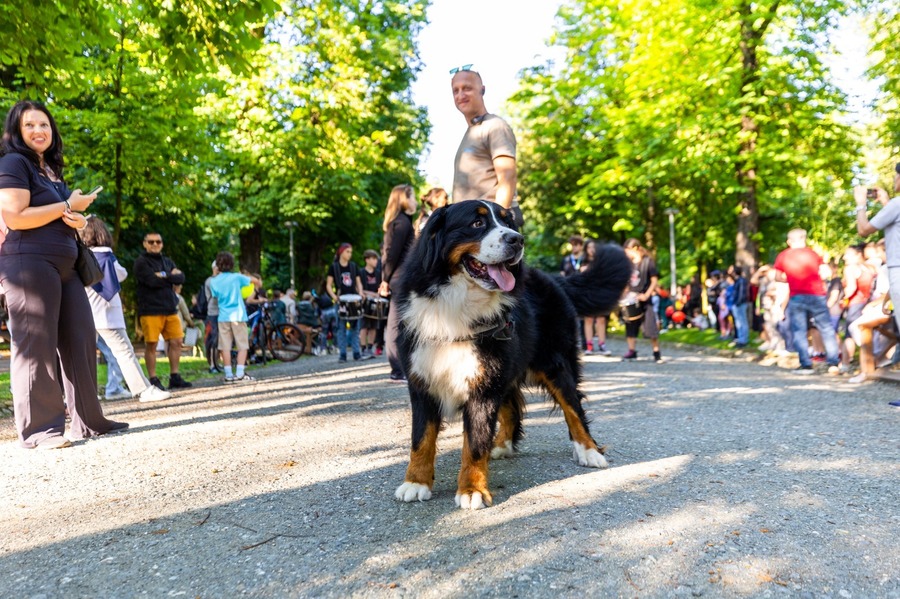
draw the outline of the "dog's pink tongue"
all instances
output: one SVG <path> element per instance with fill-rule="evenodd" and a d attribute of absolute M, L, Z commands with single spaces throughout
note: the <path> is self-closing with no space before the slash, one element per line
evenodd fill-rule
<path fill-rule="evenodd" d="M 515 277 L 506 269 L 504 265 L 500 264 L 501 265 L 487 265 L 488 273 L 491 277 L 503 291 L 509 292 L 515 287 Z"/>

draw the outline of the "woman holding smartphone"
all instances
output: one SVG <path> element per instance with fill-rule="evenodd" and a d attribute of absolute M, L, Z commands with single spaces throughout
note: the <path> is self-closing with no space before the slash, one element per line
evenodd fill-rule
<path fill-rule="evenodd" d="M 63 178 L 62 142 L 55 121 L 45 107 L 35 102 L 23 101 L 16 104 L 7 114 L 0 148 L 0 212 L 8 230 L 0 252 L 0 281 L 7 298 L 12 345 L 11 380 L 16 428 L 21 446 L 28 448 L 53 449 L 71 446 L 70 442 L 127 428 L 127 424 L 104 418 L 97 394 L 96 355 L 96 335 L 90 306 L 82 283 L 74 267 L 77 254 L 76 233 L 87 222 L 82 214 L 96 198 L 96 194 L 84 194 L 78 189 L 70 192 Z M 71 418 L 69 440 L 65 436 L 66 406 Z"/>

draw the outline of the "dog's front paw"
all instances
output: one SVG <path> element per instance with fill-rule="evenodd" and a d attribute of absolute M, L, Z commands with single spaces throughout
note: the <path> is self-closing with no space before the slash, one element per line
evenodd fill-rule
<path fill-rule="evenodd" d="M 395 497 L 400 500 L 406 502 L 411 502 L 415 500 L 422 501 L 428 501 L 432 496 L 431 489 L 427 486 L 422 484 L 410 482 L 407 481 L 400 485 L 395 492 Z"/>
<path fill-rule="evenodd" d="M 594 468 L 608 468 L 608 462 L 597 448 L 588 448 L 577 442 L 573 442 L 573 458 L 579 465 Z"/>
<path fill-rule="evenodd" d="M 513 457 L 515 455 L 515 451 L 513 446 L 513 442 L 508 440 L 504 444 L 495 446 L 491 451 L 491 458 L 495 460 L 509 457 Z"/>
<path fill-rule="evenodd" d="M 486 492 L 483 494 L 477 491 L 469 493 L 457 493 L 455 497 L 456 505 L 462 509 L 475 510 L 490 506 L 492 502 L 491 494 Z"/>

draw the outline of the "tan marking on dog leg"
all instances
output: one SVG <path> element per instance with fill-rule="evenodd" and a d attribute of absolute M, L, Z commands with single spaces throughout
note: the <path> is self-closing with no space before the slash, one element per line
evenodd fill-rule
<path fill-rule="evenodd" d="M 602 454 L 604 450 L 597 446 L 586 427 L 573 408 L 566 402 L 560 389 L 551 383 L 549 379 L 542 374 L 538 374 L 537 378 L 546 389 L 554 400 L 560 407 L 563 412 L 573 443 L 573 459 L 581 466 L 597 468 L 608 468 L 608 463 Z"/>
<path fill-rule="evenodd" d="M 440 426 L 434 423 L 428 423 L 422 440 L 418 448 L 411 448 L 410 461 L 406 473 L 404 482 L 395 490 L 395 497 L 403 502 L 424 501 L 431 499 L 431 490 L 433 486 L 436 450 L 436 441 Z"/>
<path fill-rule="evenodd" d="M 599 450 L 598 446 L 591 437 L 590 433 L 585 427 L 581 420 L 572 408 L 564 399 L 561 390 L 557 387 L 542 373 L 536 373 L 537 380 L 548 392 L 554 401 L 558 404 L 562 411 L 573 442 L 581 444 L 585 448 Z"/>
<path fill-rule="evenodd" d="M 492 505 L 492 496 L 488 488 L 488 465 L 489 455 L 487 454 L 476 460 L 472 455 L 467 435 L 463 434 L 462 463 L 458 479 L 458 488 L 456 496 L 456 504 L 463 509 L 478 509 Z"/>
<path fill-rule="evenodd" d="M 513 442 L 514 429 L 513 418 L 513 412 L 511 408 L 508 404 L 504 403 L 500 408 L 498 414 L 498 430 L 494 440 L 494 445 L 491 454 L 492 459 L 498 459 L 514 455 Z"/>
<path fill-rule="evenodd" d="M 410 462 L 407 469 L 405 477 L 405 481 L 427 485 L 430 489 L 434 482 L 435 461 L 437 448 L 436 445 L 439 429 L 436 423 L 427 423 L 425 433 L 418 448 L 412 448 L 410 454 Z"/>

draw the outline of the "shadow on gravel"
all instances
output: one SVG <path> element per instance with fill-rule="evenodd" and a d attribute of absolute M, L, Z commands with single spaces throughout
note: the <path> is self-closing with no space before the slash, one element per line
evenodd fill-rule
<path fill-rule="evenodd" d="M 870 407 L 848 408 L 851 396 L 833 388 L 825 395 L 822 383 L 778 374 L 762 384 L 751 385 L 741 369 L 711 371 L 638 365 L 593 375 L 585 386 L 595 439 L 609 446 L 610 470 L 581 469 L 573 462 L 564 422 L 540 396 L 530 396 L 520 455 L 490 463 L 494 507 L 469 514 L 454 506 L 462 427 L 454 423 L 441 433 L 433 500 L 403 505 L 392 498 L 404 476 L 409 435 L 405 388 L 383 384 L 384 370 L 330 371 L 292 379 L 260 381 L 260 406 L 246 406 L 253 389 L 212 402 L 234 411 L 202 414 L 137 429 L 128 436 L 159 428 L 294 413 L 298 432 L 314 432 L 310 420 L 354 433 L 348 437 L 303 446 L 308 463 L 272 465 L 287 458 L 276 450 L 253 463 L 254 492 L 235 500 L 198 502 L 190 508 L 0 556 L 0 570 L 17 595 L 154 596 L 221 596 L 300 597 L 615 596 L 835 594 L 844 587 L 864 596 L 898 588 L 886 574 L 894 570 L 897 520 L 884 521 L 879 513 L 896 496 L 897 472 L 893 432 L 866 432 L 862 426 L 884 416 Z M 262 491 L 277 482 L 290 488 Z"/>

